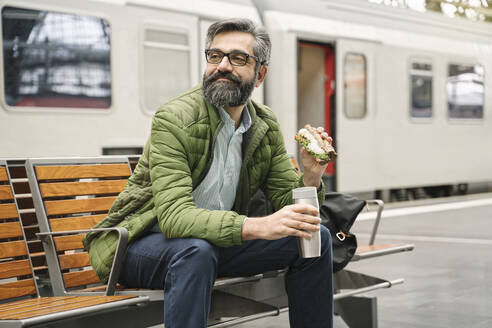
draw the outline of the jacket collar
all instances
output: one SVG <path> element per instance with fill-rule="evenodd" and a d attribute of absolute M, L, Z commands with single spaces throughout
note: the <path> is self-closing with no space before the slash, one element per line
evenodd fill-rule
<path fill-rule="evenodd" d="M 243 149 L 243 165 L 248 161 L 264 136 L 268 130 L 268 126 L 257 113 L 257 106 L 250 98 L 244 108 L 249 112 L 251 120 L 251 126 L 243 136 L 242 151 Z M 216 135 L 217 130 L 222 124 L 222 120 L 218 111 L 218 110 L 203 97 L 207 110 L 210 121 L 211 134 L 212 138 Z M 203 88 L 202 93 L 203 95 Z"/>
<path fill-rule="evenodd" d="M 254 102 L 253 103 L 250 99 L 247 104 L 247 110 L 249 111 L 252 123 L 251 128 L 247 131 L 243 137 L 243 160 L 245 163 L 248 162 L 253 153 L 266 133 L 268 129 L 268 125 L 261 118 L 257 113 L 257 108 Z"/>

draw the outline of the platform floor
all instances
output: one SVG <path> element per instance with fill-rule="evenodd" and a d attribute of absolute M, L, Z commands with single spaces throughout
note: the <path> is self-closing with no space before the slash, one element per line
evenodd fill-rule
<path fill-rule="evenodd" d="M 383 217 L 376 243 L 410 242 L 416 245 L 414 252 L 393 255 L 371 260 L 351 263 L 347 268 L 388 279 L 405 278 L 405 283 L 386 290 L 379 290 L 373 293 L 378 296 L 378 328 L 492 328 L 492 194 L 478 195 L 441 200 L 430 200 L 401 204 L 388 204 L 384 212 L 391 213 L 395 208 L 411 207 L 415 210 L 406 215 L 401 212 L 393 216 Z M 275 328 L 288 327 L 288 314 L 284 313 L 277 317 L 263 319 L 235 326 L 239 328 Z M 360 244 L 367 242 L 374 221 L 370 219 L 356 223 L 353 230 L 357 235 Z M 451 208 L 434 206 L 436 202 L 455 203 L 462 206 Z M 473 207 L 473 201 L 479 199 L 491 200 L 488 204 Z M 340 317 L 335 317 L 335 328 L 347 327 Z"/>

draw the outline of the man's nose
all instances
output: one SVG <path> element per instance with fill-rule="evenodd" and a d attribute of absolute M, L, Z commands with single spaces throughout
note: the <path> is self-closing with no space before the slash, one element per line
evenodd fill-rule
<path fill-rule="evenodd" d="M 228 56 L 224 56 L 222 59 L 222 61 L 218 64 L 218 68 L 216 68 L 220 71 L 232 71 L 232 69 L 233 69 Z"/>

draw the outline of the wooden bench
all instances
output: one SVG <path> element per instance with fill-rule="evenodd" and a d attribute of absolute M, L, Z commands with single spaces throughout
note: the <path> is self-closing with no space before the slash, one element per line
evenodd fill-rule
<path fill-rule="evenodd" d="M 39 292 L 41 296 L 48 296 L 50 292 L 50 284 L 47 265 L 41 241 L 35 234 L 39 232 L 39 228 L 29 185 L 25 168 L 25 163 L 26 159 L 18 158 L 13 159 L 5 159 L 12 189 L 14 199 L 18 209 L 19 217 L 28 248 L 28 255 L 32 264 Z"/>
<path fill-rule="evenodd" d="M 132 290 L 123 288 L 117 284 L 118 272 L 121 265 L 126 247 L 126 229 L 118 228 L 121 243 L 116 254 L 111 276 L 107 285 L 103 285 L 91 267 L 88 254 L 83 248 L 82 238 L 94 225 L 105 217 L 114 200 L 124 187 L 131 172 L 127 157 L 97 157 L 99 158 L 29 159 L 25 162 L 41 233 L 37 234 L 43 241 L 51 281 L 54 295 L 143 295 L 148 297 L 151 304 L 144 308 L 149 309 L 145 315 L 156 323 L 162 322 L 163 314 L 163 290 L 134 289 Z M 227 294 L 227 286 L 254 283 L 264 278 L 262 274 L 251 277 L 217 279 L 212 300 L 212 310 L 210 324 L 216 327 L 227 327 L 240 318 L 242 322 L 278 313 L 277 307 Z M 223 317 L 235 319 L 224 322 Z"/>
<path fill-rule="evenodd" d="M 127 157 L 99 157 L 89 158 L 28 159 L 26 166 L 40 228 L 49 269 L 50 277 L 55 295 L 86 295 L 92 293 L 111 295 L 146 295 L 154 303 L 163 301 L 163 290 L 128 290 L 116 285 L 119 265 L 123 262 L 123 252 L 116 256 L 109 284 L 104 287 L 90 266 L 88 254 L 83 249 L 81 241 L 85 233 L 96 223 L 103 219 L 118 194 L 124 188 L 127 178 L 132 174 Z M 284 270 L 247 277 L 218 279 L 215 284 L 209 325 L 215 327 L 225 327 L 267 316 L 277 315 L 288 310 L 284 284 Z M 358 294 L 403 283 L 403 278 L 391 281 L 367 276 L 359 273 L 344 270 L 334 275 L 336 293 L 334 297 L 336 307 L 343 316 L 352 316 L 350 300 Z M 375 301 L 372 297 L 366 306 L 367 310 L 362 306 L 358 314 L 368 322 L 378 320 L 374 313 Z M 375 249 L 361 250 L 357 252 L 358 260 L 374 256 Z M 148 315 L 162 318 L 163 306 Z M 225 322 L 224 317 L 234 318 Z"/>
<path fill-rule="evenodd" d="M 85 296 L 39 297 L 39 292 L 24 235 L 17 205 L 15 201 L 5 161 L 0 160 L 0 327 L 18 327 L 41 326 L 48 324 L 59 327 L 76 326 L 78 321 L 96 315 L 111 314 L 118 310 L 126 310 L 131 306 L 148 302 L 148 297 L 126 296 Z M 109 322 L 99 322 L 98 326 L 107 325 Z"/>

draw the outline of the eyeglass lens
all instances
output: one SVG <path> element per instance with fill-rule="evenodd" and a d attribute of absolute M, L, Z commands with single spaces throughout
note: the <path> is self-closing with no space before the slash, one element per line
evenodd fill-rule
<path fill-rule="evenodd" d="M 247 63 L 248 55 L 240 52 L 237 52 L 225 53 L 219 50 L 210 50 L 206 53 L 207 57 L 207 61 L 210 63 L 214 64 L 218 64 L 222 61 L 224 56 L 227 56 L 231 64 L 237 66 L 243 66 Z"/>

